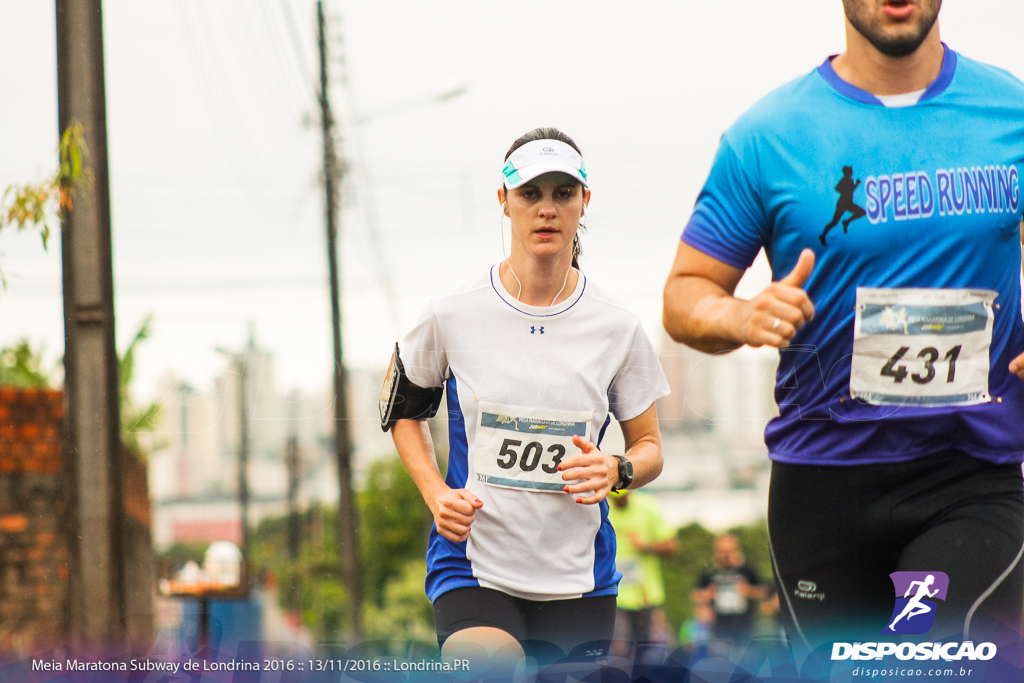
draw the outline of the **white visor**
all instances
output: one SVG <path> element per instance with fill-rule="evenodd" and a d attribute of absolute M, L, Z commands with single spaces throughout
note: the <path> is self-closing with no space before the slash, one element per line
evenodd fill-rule
<path fill-rule="evenodd" d="M 587 188 L 587 176 L 581 155 L 569 145 L 557 140 L 543 139 L 529 142 L 516 149 L 509 157 L 503 169 L 504 185 L 507 189 L 514 189 L 545 173 L 556 172 L 564 173 L 578 180 L 583 186 Z"/>

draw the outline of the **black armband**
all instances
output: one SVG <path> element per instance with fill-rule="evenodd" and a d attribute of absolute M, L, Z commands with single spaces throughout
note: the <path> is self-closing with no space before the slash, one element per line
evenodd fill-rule
<path fill-rule="evenodd" d="M 387 432 L 399 419 L 419 419 L 435 417 L 443 395 L 443 387 L 423 388 L 412 383 L 408 378 L 399 355 L 399 348 L 397 343 L 381 390 L 380 401 L 381 430 Z"/>

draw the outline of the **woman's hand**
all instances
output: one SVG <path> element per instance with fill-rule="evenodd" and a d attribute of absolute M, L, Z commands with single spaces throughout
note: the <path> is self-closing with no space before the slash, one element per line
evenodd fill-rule
<path fill-rule="evenodd" d="M 446 487 L 433 501 L 430 506 L 438 532 L 446 539 L 457 543 L 467 540 L 475 516 L 475 510 L 481 508 L 483 504 L 474 493 L 466 489 L 452 489 Z"/>
<path fill-rule="evenodd" d="M 590 491 L 590 496 L 577 496 L 576 502 L 584 504 L 595 504 L 604 499 L 618 478 L 618 460 L 603 454 L 596 445 L 577 435 L 572 437 L 574 445 L 581 449 L 582 453 L 570 457 L 560 462 L 559 469 L 563 472 L 562 477 L 566 482 L 581 480 L 576 483 L 565 485 L 565 492 L 575 495 Z"/>

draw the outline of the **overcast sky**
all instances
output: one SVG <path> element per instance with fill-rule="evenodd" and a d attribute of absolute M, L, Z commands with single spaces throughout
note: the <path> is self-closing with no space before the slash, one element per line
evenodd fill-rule
<path fill-rule="evenodd" d="M 345 346 L 350 366 L 381 366 L 430 295 L 474 276 L 502 257 L 496 191 L 505 152 L 515 137 L 538 125 L 556 125 L 581 145 L 594 190 L 582 269 L 638 312 L 659 344 L 661 289 L 677 244 L 722 132 L 745 109 L 772 89 L 809 71 L 844 46 L 841 0 L 597 1 L 380 0 L 376 2 L 328 0 L 333 98 L 351 171 L 342 222 Z M 331 354 L 317 114 L 311 80 L 316 76 L 315 3 L 310 0 L 107 0 L 104 4 L 106 75 L 118 341 L 123 348 L 145 316 L 153 313 L 155 334 L 137 356 L 138 393 L 152 396 L 159 376 L 172 370 L 203 386 L 224 367 L 216 346 L 241 347 L 251 321 L 261 344 L 276 354 L 278 386 L 316 391 L 330 386 Z M 0 0 L 0 187 L 38 179 L 54 170 L 57 133 L 53 2 Z M 0 235 L 0 263 L 10 283 L 0 294 L 0 346 L 25 338 L 44 346 L 52 363 L 63 347 L 59 238 L 44 252 L 37 234 L 5 232 Z M 959 52 L 1024 76 L 1021 0 L 946 0 L 940 22 L 944 41 Z M 431 98 L 464 84 L 465 94 L 440 104 Z M 764 286 L 768 271 L 761 265 L 743 288 Z"/>

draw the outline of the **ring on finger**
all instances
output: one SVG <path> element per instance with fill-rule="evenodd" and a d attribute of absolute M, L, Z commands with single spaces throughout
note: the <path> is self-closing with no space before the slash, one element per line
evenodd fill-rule
<path fill-rule="evenodd" d="M 781 323 L 781 319 L 777 317 L 774 320 L 771 327 L 771 330 L 773 333 L 777 331 Z"/>

